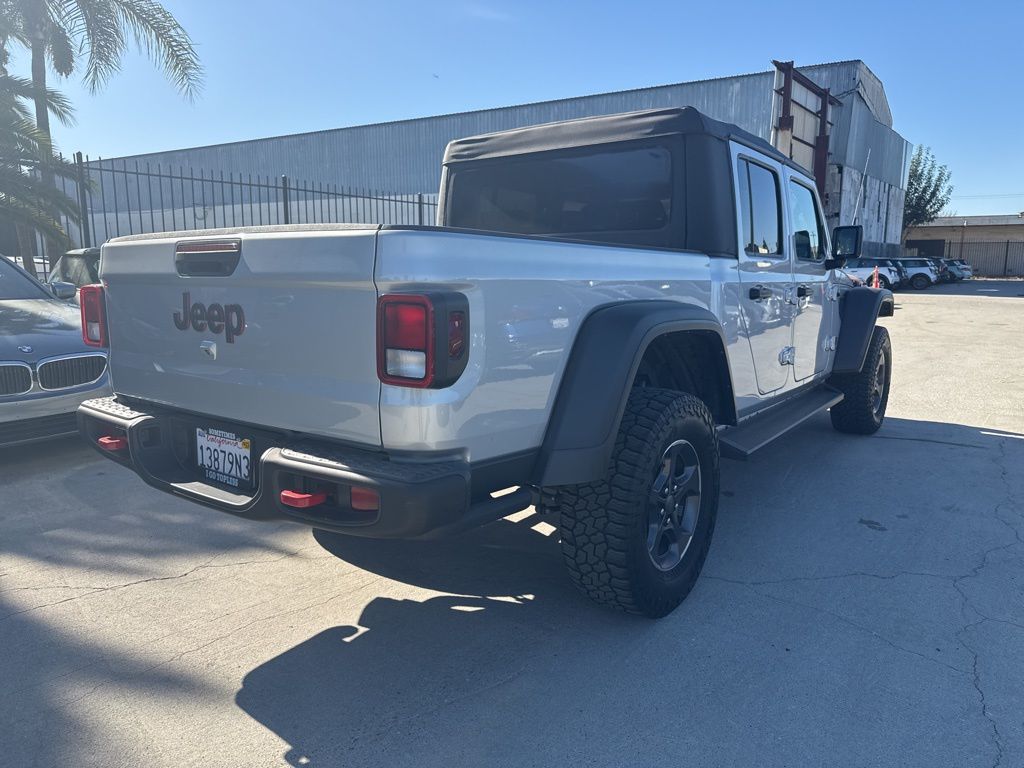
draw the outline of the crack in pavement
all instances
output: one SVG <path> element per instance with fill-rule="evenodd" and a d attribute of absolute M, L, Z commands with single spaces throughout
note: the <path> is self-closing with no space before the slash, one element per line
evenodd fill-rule
<path fill-rule="evenodd" d="M 0 594 L 18 591 L 42 591 L 58 589 L 81 590 L 82 594 L 9 612 L 0 616 L 0 621 L 15 616 L 102 593 L 124 589 L 143 584 L 182 579 L 202 570 L 236 567 L 257 564 L 271 564 L 295 556 L 306 550 L 319 548 L 311 546 L 288 552 L 273 558 L 261 558 L 225 563 L 212 563 L 216 556 L 205 562 L 178 574 L 148 577 L 119 584 L 102 586 L 82 585 L 55 585 L 47 587 L 38 586 L 32 587 L 18 587 L 0 591 Z"/>
<path fill-rule="evenodd" d="M 758 590 L 753 584 L 719 577 L 706 577 L 708 578 L 743 587 L 760 596 L 781 603 L 800 607 L 829 616 L 840 622 L 869 635 L 898 651 L 915 656 L 940 666 L 961 675 L 967 675 L 966 671 L 960 668 L 898 644 L 870 627 L 858 623 L 842 615 L 821 607 L 795 600 L 782 597 Z"/>
<path fill-rule="evenodd" d="M 995 753 L 993 768 L 1001 766 L 1006 758 L 1006 749 L 997 719 L 991 710 L 979 670 L 982 654 L 966 641 L 970 631 L 988 622 L 1000 624 L 1024 630 L 1024 624 L 987 615 L 973 603 L 964 588 L 964 582 L 978 577 L 988 567 L 993 556 L 1024 544 L 1024 536 L 1019 528 L 1005 516 L 1004 509 L 1019 516 L 1010 477 L 1005 439 L 997 439 L 996 444 L 999 454 L 996 463 L 1000 471 L 999 478 L 1005 490 L 1005 498 L 995 505 L 986 515 L 1002 523 L 1014 539 L 978 552 L 978 562 L 968 572 L 957 575 L 948 575 L 927 572 L 899 571 L 891 573 L 876 573 L 860 571 L 812 576 L 757 580 L 743 580 L 705 574 L 704 578 L 741 586 L 765 598 L 802 607 L 831 616 L 841 622 L 867 633 L 897 650 L 920 657 L 968 677 L 981 705 L 981 714 L 990 727 Z M 756 587 L 859 578 L 893 580 L 901 577 L 932 578 L 949 582 L 959 596 L 961 618 L 965 623 L 952 634 L 956 641 L 971 657 L 971 668 L 969 672 L 900 645 L 874 630 L 829 610 L 762 591 Z M 921 442 L 943 442 L 922 439 Z M 966 447 L 982 447 L 958 443 Z"/>
<path fill-rule="evenodd" d="M 880 439 L 906 441 L 926 443 L 950 446 L 985 450 L 987 446 L 975 444 L 929 438 L 923 438 L 899 436 L 891 435 L 875 434 L 872 439 Z"/>
<path fill-rule="evenodd" d="M 880 574 L 862 571 L 853 571 L 836 574 L 829 574 L 818 576 L 802 576 L 763 580 L 744 580 L 732 579 L 727 577 L 704 574 L 703 578 L 710 579 L 747 586 L 762 586 L 803 582 L 813 582 L 845 579 L 859 577 L 883 580 L 893 580 L 905 576 L 933 578 L 950 581 L 956 578 L 952 575 L 927 572 L 899 571 L 889 574 Z"/>

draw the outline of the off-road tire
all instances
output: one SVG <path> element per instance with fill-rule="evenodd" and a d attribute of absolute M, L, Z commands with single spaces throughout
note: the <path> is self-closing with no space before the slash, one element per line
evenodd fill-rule
<path fill-rule="evenodd" d="M 883 422 L 888 398 L 892 367 L 892 356 L 891 345 L 887 329 L 875 326 L 864 363 L 859 373 L 834 375 L 830 380 L 831 385 L 844 393 L 844 400 L 829 410 L 833 427 L 840 432 L 865 435 L 875 433 Z M 878 384 L 879 361 L 884 365 L 880 400 L 875 400 Z"/>
<path fill-rule="evenodd" d="M 931 286 L 932 282 L 925 274 L 917 273 L 911 279 L 911 284 L 914 289 L 919 290 L 924 290 Z"/>
<path fill-rule="evenodd" d="M 669 613 L 689 594 L 704 564 L 712 538 L 719 499 L 719 449 L 713 418 L 703 401 L 689 394 L 658 388 L 637 388 L 631 393 L 621 423 L 610 464 L 604 479 L 587 484 L 560 488 L 557 493 L 563 557 L 570 574 L 578 588 L 597 603 L 631 613 L 657 618 Z M 666 571 L 654 565 L 648 546 L 649 498 L 666 449 L 678 441 L 688 441 L 698 460 L 701 486 L 693 534 L 678 564 Z"/>
<path fill-rule="evenodd" d="M 892 289 L 891 283 L 888 278 L 883 275 L 879 275 L 879 286 L 881 289 L 890 290 Z"/>

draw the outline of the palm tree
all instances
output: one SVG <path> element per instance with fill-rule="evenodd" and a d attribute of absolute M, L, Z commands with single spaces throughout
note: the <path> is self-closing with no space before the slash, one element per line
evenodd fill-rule
<path fill-rule="evenodd" d="M 197 53 L 187 33 L 171 13 L 155 0 L 0 0 L 0 39 L 9 38 L 28 48 L 31 54 L 31 76 L 36 125 L 45 140 L 50 141 L 47 75 L 49 65 L 59 76 L 70 76 L 84 63 L 83 75 L 86 83 L 94 92 L 100 89 L 119 69 L 130 40 L 149 55 L 177 89 L 188 99 L 193 99 L 201 86 L 202 70 Z M 54 178 L 49 168 L 43 168 L 40 173 L 43 183 L 52 183 Z M 48 248 L 51 264 L 58 254 L 56 248 Z"/>
<path fill-rule="evenodd" d="M 41 177 L 46 172 L 51 180 L 59 176 L 73 178 L 73 166 L 53 154 L 49 139 L 36 126 L 24 102 L 34 100 L 35 88 L 29 80 L 0 73 L 0 221 L 16 227 L 23 231 L 36 231 L 57 245 L 68 245 L 69 239 L 57 216 L 63 215 L 73 220 L 78 219 L 78 209 L 73 199 Z M 71 107 L 64 97 L 49 90 L 46 97 L 47 111 L 65 124 L 71 120 Z M 22 256 L 26 268 L 34 272 L 29 249 L 23 248 Z M 3 54 L 0 49 L 0 72 Z"/>
<path fill-rule="evenodd" d="M 84 55 L 84 80 L 91 90 L 98 91 L 119 69 L 131 37 L 154 61 L 176 87 L 189 99 L 193 98 L 201 87 L 202 69 L 191 39 L 171 13 L 155 0 L 0 0 L 0 16 L 10 14 L 11 36 L 30 49 L 32 78 L 36 91 L 36 118 L 39 129 L 49 135 L 49 121 L 45 101 L 48 63 L 60 76 L 71 76 L 78 68 Z"/>

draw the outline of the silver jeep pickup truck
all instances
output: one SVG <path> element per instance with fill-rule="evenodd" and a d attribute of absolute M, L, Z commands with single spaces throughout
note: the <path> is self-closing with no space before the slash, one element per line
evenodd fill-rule
<path fill-rule="evenodd" d="M 115 397 L 88 401 L 79 408 L 80 431 L 105 455 L 135 471 L 154 487 L 232 514 L 259 520 L 294 520 L 319 529 L 372 537 L 435 536 L 494 520 L 532 505 L 557 520 L 566 565 L 577 586 L 601 604 L 649 616 L 665 616 L 688 594 L 707 556 L 719 503 L 719 457 L 743 458 L 824 408 L 839 431 L 867 434 L 877 431 L 885 414 L 891 370 L 891 343 L 876 317 L 893 313 L 891 292 L 850 285 L 836 269 L 860 252 L 860 227 L 840 227 L 828 234 L 813 179 L 765 141 L 684 107 L 575 120 L 453 141 L 445 151 L 438 227 L 347 225 L 279 226 L 152 234 L 115 239 L 103 246 L 101 284 L 83 289 L 83 327 L 91 343 L 107 344 Z"/>

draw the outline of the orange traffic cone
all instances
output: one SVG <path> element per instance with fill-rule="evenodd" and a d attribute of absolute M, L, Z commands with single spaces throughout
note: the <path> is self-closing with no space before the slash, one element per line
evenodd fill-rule
<path fill-rule="evenodd" d="M 876 266 L 873 272 L 872 283 L 872 287 L 876 289 L 880 287 L 879 282 L 879 273 L 878 266 Z"/>

